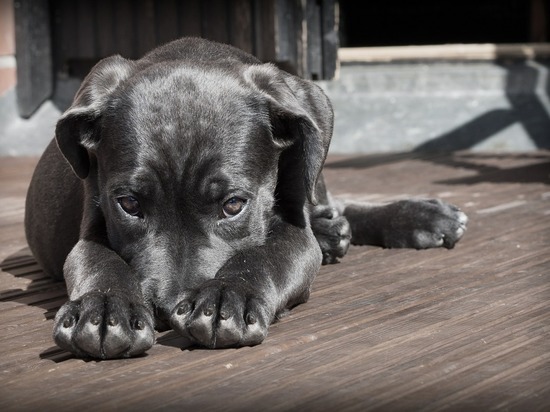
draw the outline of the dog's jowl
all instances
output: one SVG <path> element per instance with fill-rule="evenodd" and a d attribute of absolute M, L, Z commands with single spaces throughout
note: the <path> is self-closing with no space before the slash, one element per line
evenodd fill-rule
<path fill-rule="evenodd" d="M 29 245 L 44 271 L 67 284 L 69 299 L 56 315 L 53 336 L 58 345 L 78 356 L 104 359 L 139 355 L 153 346 L 155 329 L 170 327 L 199 346 L 218 348 L 258 344 L 265 338 L 270 324 L 284 311 L 308 300 L 311 284 L 322 263 L 332 263 L 344 256 L 350 243 L 412 248 L 453 247 L 464 233 L 467 217 L 455 207 L 436 200 L 408 200 L 382 205 L 333 203 L 320 176 L 332 134 L 333 116 L 329 100 L 315 84 L 290 75 L 235 48 L 199 39 L 182 39 L 158 48 L 136 62 L 116 56 L 101 60 L 85 79 L 72 104 L 57 123 L 56 134 L 36 168 L 27 197 L 26 230 Z"/>

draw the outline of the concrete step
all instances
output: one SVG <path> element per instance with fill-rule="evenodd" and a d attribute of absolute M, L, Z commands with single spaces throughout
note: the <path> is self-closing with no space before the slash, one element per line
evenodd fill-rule
<path fill-rule="evenodd" d="M 485 62 L 458 62 L 342 64 L 338 80 L 318 82 L 332 100 L 335 112 L 335 129 L 331 153 L 351 153 L 423 150 L 456 150 L 460 149 L 510 151 L 527 151 L 539 148 L 550 148 L 550 102 L 549 61 L 517 60 L 499 63 Z"/>

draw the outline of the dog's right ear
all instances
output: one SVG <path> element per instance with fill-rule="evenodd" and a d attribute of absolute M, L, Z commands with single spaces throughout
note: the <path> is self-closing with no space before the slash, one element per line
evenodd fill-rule
<path fill-rule="evenodd" d="M 118 56 L 114 56 L 102 60 L 95 66 L 84 80 L 76 95 L 72 105 L 61 117 L 56 126 L 55 136 L 58 147 L 76 175 L 82 179 L 88 177 L 90 165 L 89 151 L 96 149 L 100 140 L 99 120 L 107 108 L 110 96 L 117 89 L 121 82 L 129 77 L 134 67 L 134 62 Z"/>

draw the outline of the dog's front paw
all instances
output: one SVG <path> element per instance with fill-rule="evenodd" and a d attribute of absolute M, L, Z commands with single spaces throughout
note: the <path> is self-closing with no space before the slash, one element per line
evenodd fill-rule
<path fill-rule="evenodd" d="M 387 247 L 409 247 L 420 249 L 443 247 L 450 249 L 459 241 L 465 232 L 468 219 L 466 215 L 455 206 L 444 202 L 438 199 L 429 199 L 427 200 L 406 200 L 397 202 L 392 205 L 395 209 L 391 218 L 391 223 L 388 228 L 385 242 Z"/>
<path fill-rule="evenodd" d="M 198 290 L 192 292 L 176 306 L 172 314 L 170 323 L 173 329 L 199 345 L 210 348 L 223 348 L 230 347 L 251 346 L 261 343 L 267 335 L 267 331 L 272 317 L 265 302 L 245 286 L 240 278 L 234 280 L 222 279 L 215 279 L 208 281 Z"/>
<path fill-rule="evenodd" d="M 153 318 L 149 310 L 139 303 L 132 302 L 124 296 L 97 292 L 91 292 L 74 301 L 69 301 L 62 306 L 56 315 L 53 334 L 56 344 L 63 349 L 71 352 L 80 357 L 106 359 L 128 357 L 142 354 L 152 346 L 154 342 Z"/>
<path fill-rule="evenodd" d="M 323 264 L 329 264 L 336 263 L 346 254 L 350 244 L 351 234 L 350 226 L 346 218 L 338 214 L 337 210 L 329 206 L 322 206 L 314 206 L 311 216 L 311 224 L 312 230 L 318 242 L 322 252 L 323 258 Z"/>

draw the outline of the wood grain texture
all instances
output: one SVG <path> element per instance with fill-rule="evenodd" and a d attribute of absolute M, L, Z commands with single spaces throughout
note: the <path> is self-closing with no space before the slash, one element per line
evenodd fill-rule
<path fill-rule="evenodd" d="M 157 342 L 146 356 L 124 360 L 93 362 L 80 360 L 54 346 L 51 336 L 52 317 L 66 298 L 64 285 L 45 278 L 26 248 L 22 226 L 25 191 L 36 159 L 0 159 L 0 410 L 210 410 L 325 411 L 477 410 L 550 411 L 550 153 L 484 155 L 465 153 L 437 156 L 402 154 L 329 158 L 324 174 L 335 195 L 361 200 L 382 201 L 414 195 L 443 198 L 460 206 L 470 217 L 469 230 L 454 250 L 385 250 L 372 247 L 353 247 L 340 264 L 323 267 L 316 280 L 310 300 L 273 326 L 264 344 L 252 348 L 209 350 L 182 348 L 183 340 L 170 331 L 158 335 Z"/>

